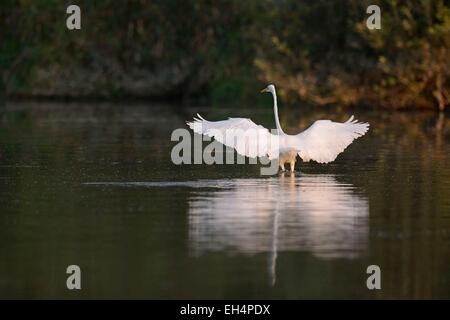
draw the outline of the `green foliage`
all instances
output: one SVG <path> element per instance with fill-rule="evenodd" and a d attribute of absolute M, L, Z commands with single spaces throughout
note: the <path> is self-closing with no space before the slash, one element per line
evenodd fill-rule
<path fill-rule="evenodd" d="M 380 1 L 376 3 L 369 1 L 332 1 L 318 0 L 307 4 L 287 1 L 279 7 L 275 19 L 285 21 L 282 25 L 272 28 L 267 36 L 272 39 L 272 43 L 265 43 L 264 55 L 260 56 L 256 62 L 264 77 L 280 84 L 294 94 L 289 96 L 299 97 L 316 104 L 338 103 L 345 105 L 358 105 L 365 104 L 386 106 L 395 108 L 410 107 L 433 107 L 437 105 L 441 110 L 450 103 L 450 93 L 448 89 L 450 82 L 449 52 L 450 48 L 450 9 L 444 0 L 402 1 Z M 382 30 L 368 30 L 365 23 L 368 16 L 365 10 L 369 4 L 378 4 L 381 8 Z"/>
<path fill-rule="evenodd" d="M 449 83 L 450 11 L 447 1 L 441 0 L 380 0 L 375 3 L 357 0 L 341 1 L 318 0 L 314 1 L 274 0 L 250 1 L 166 0 L 144 1 L 81 0 L 76 2 L 82 9 L 82 30 L 69 32 L 65 26 L 67 1 L 49 0 L 2 1 L 0 9 L 0 89 L 9 95 L 84 96 L 120 97 L 127 96 L 162 97 L 205 95 L 217 103 L 248 100 L 263 83 L 272 82 L 279 86 L 282 99 L 295 101 L 300 99 L 313 104 L 376 105 L 398 108 L 403 107 L 438 107 L 442 109 L 450 103 Z M 369 4 L 377 4 L 381 7 L 382 30 L 368 30 L 366 26 L 366 9 Z"/>

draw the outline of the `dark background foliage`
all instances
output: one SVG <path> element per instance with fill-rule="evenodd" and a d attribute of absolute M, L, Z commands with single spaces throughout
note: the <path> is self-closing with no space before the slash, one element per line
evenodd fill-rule
<path fill-rule="evenodd" d="M 296 1 L 292 0 L 228 1 L 189 0 L 185 1 L 167 0 L 144 1 L 80 0 L 75 2 L 52 0 L 3 0 L 0 6 L 0 91 L 7 96 L 101 98 L 139 97 L 164 99 L 194 97 L 220 103 L 253 101 L 255 91 L 268 82 L 274 82 L 280 90 L 280 97 L 286 101 L 302 101 L 317 105 L 331 104 L 399 108 L 433 108 L 443 110 L 450 102 L 449 84 L 450 80 L 449 52 L 450 46 L 450 10 L 448 1 L 440 0 L 391 1 L 381 0 L 374 2 L 356 0 L 340 1 L 334 0 Z M 66 27 L 66 9 L 69 4 L 78 4 L 82 12 L 82 30 L 70 32 Z M 366 26 L 366 7 L 375 3 L 381 7 L 382 30 L 369 30 Z"/>

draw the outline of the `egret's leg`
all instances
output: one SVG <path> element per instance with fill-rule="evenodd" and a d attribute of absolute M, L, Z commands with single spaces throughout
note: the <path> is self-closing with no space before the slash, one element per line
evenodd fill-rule
<path fill-rule="evenodd" d="M 289 171 L 294 172 L 295 168 L 295 161 L 291 162 L 290 163 L 290 168 L 291 170 Z"/>

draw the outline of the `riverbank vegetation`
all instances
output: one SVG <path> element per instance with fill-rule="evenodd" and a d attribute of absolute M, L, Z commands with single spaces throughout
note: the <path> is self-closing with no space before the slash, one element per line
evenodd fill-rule
<path fill-rule="evenodd" d="M 204 98 L 214 103 L 249 103 L 255 100 L 255 92 L 270 81 L 278 86 L 280 98 L 287 102 L 304 102 L 315 105 L 369 106 L 391 108 L 425 108 L 444 110 L 450 103 L 450 5 L 446 0 L 384 1 L 371 2 L 358 0 L 338 1 L 317 0 L 313 1 L 276 0 L 222 1 L 193 0 L 117 1 L 108 0 L 88 1 L 77 1 L 82 13 L 82 28 L 78 31 L 69 31 L 65 25 L 67 1 L 50 0 L 24 1 L 4 0 L 0 6 L 0 92 L 7 96 L 87 98 L 91 97 L 112 98 L 129 97 L 158 98 Z M 381 30 L 369 30 L 366 26 L 366 7 L 375 3 L 381 7 Z"/>

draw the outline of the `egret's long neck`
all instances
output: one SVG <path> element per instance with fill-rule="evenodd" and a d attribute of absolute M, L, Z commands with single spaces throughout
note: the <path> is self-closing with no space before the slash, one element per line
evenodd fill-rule
<path fill-rule="evenodd" d="M 279 135 L 280 134 L 284 134 L 284 132 L 281 127 L 278 114 L 277 98 L 275 90 L 271 92 L 273 96 L 274 108 L 274 112 L 276 127 Z"/>

